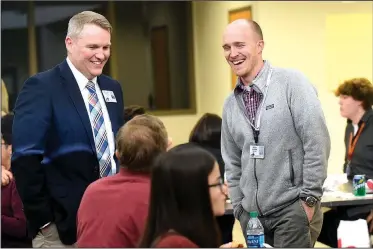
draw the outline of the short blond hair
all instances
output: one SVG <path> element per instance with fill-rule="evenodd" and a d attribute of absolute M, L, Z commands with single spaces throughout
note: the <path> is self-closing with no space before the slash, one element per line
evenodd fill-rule
<path fill-rule="evenodd" d="M 91 11 L 84 11 L 75 15 L 69 20 L 68 27 L 67 36 L 71 37 L 75 37 L 79 36 L 84 27 L 84 25 L 89 24 L 93 24 L 98 26 L 106 30 L 110 33 L 112 32 L 112 27 L 109 21 L 102 15 L 98 13 Z"/>

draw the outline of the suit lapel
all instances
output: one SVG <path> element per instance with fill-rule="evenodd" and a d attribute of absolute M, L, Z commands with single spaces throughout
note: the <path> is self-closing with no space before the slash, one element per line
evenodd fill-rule
<path fill-rule="evenodd" d="M 75 78 L 72 73 L 72 72 L 67 63 L 66 60 L 64 62 L 60 64 L 61 76 L 64 81 L 64 83 L 71 99 L 80 117 L 82 123 L 86 131 L 86 133 L 89 138 L 92 150 L 96 153 L 95 143 L 94 142 L 91 124 L 90 121 L 81 92 Z"/>

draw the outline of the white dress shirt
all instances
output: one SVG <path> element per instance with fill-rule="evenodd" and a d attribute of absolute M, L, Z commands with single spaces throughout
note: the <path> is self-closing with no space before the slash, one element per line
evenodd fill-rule
<path fill-rule="evenodd" d="M 356 135 L 359 128 L 358 124 L 353 124 L 354 132 L 354 137 Z"/>
<path fill-rule="evenodd" d="M 101 89 L 97 83 L 97 76 L 91 80 L 95 85 L 95 87 L 99 102 L 101 104 L 103 115 L 105 128 L 106 128 L 107 135 L 111 162 L 111 173 L 114 175 L 116 172 L 116 164 L 113 157 L 115 150 L 114 135 L 112 131 L 112 127 L 111 123 L 107 109 L 106 104 L 102 95 Z M 88 115 L 90 115 L 88 97 L 89 99 L 89 91 L 86 86 L 89 80 L 79 71 L 75 67 L 67 57 L 67 62 L 77 82 L 83 98 L 86 108 Z M 94 139 L 94 130 L 93 125 L 91 122 L 92 133 Z"/>

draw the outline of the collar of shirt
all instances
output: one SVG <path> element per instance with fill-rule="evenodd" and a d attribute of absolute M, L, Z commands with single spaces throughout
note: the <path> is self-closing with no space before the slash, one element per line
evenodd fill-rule
<path fill-rule="evenodd" d="M 249 86 L 245 86 L 242 82 L 240 78 L 238 76 L 237 83 L 234 91 L 243 92 L 245 88 L 248 90 L 251 88 L 257 92 L 262 93 L 263 93 L 266 83 L 270 67 L 271 67 L 269 61 L 265 60 L 264 59 L 264 64 L 262 68 L 252 82 L 253 83 Z"/>
<path fill-rule="evenodd" d="M 69 66 L 78 84 L 80 91 L 83 91 L 86 87 L 89 80 L 75 67 L 69 59 L 68 56 L 66 59 L 67 63 Z M 97 81 L 97 77 L 95 77 L 91 80 L 96 86 Z"/>
<path fill-rule="evenodd" d="M 372 117 L 373 117 L 373 109 L 371 108 L 366 111 L 365 112 L 361 119 L 361 121 L 365 123 L 369 121 L 368 120 Z"/>
<path fill-rule="evenodd" d="M 373 118 L 373 109 L 371 108 L 366 111 L 365 112 L 361 119 L 358 123 L 358 127 L 359 127 L 364 123 L 368 122 L 368 121 L 372 116 Z M 349 124 L 353 125 L 352 120 L 348 119 L 347 120 L 347 124 Z"/>

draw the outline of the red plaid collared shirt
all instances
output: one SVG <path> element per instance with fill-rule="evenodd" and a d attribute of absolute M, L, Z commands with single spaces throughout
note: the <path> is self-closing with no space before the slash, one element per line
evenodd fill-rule
<path fill-rule="evenodd" d="M 252 86 L 251 86 L 248 91 L 247 87 L 246 87 L 240 82 L 239 86 L 238 84 L 239 89 L 243 91 L 242 94 L 243 101 L 245 106 L 245 108 L 253 125 L 255 125 L 255 119 L 258 109 L 263 97 L 263 94 L 257 90 Z"/>

